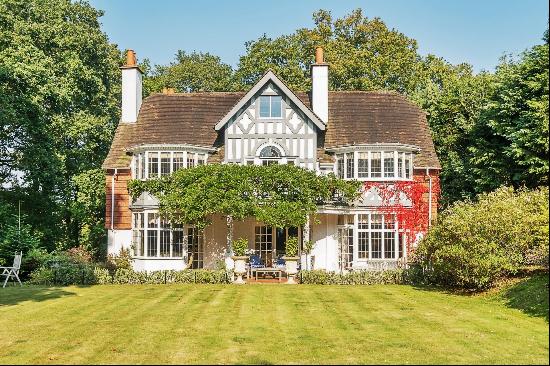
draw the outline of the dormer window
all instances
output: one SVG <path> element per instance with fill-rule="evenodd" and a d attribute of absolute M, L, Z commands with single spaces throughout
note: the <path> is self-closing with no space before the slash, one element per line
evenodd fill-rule
<path fill-rule="evenodd" d="M 259 101 L 259 114 L 260 118 L 282 118 L 282 100 L 281 96 L 260 96 Z"/>

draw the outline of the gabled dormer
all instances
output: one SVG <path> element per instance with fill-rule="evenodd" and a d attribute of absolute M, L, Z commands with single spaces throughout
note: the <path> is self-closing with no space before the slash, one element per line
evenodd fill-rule
<path fill-rule="evenodd" d="M 326 123 L 298 98 L 272 71 L 268 71 L 216 125 L 215 129 L 224 136 L 225 146 L 225 163 L 266 165 L 271 164 L 290 164 L 312 169 L 316 167 L 318 133 L 326 129 Z"/>

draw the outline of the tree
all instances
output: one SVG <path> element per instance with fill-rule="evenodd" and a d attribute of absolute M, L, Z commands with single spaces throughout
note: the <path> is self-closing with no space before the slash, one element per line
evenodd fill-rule
<path fill-rule="evenodd" d="M 303 28 L 290 35 L 284 35 L 274 39 L 264 36 L 255 41 L 246 42 L 246 54 L 241 57 L 236 74 L 237 81 L 243 85 L 251 85 L 270 68 L 295 90 L 310 90 L 311 82 L 309 74 L 315 47 L 322 45 L 325 49 L 325 59 L 331 66 L 329 81 L 331 90 L 365 90 L 388 89 L 406 93 L 415 89 L 417 81 L 416 72 L 420 65 L 420 57 L 417 52 L 416 41 L 395 30 L 390 30 L 380 18 L 370 19 L 362 14 L 361 9 L 356 9 L 350 14 L 334 20 L 329 11 L 319 10 L 313 16 L 315 27 L 311 29 Z"/>
<path fill-rule="evenodd" d="M 548 184 L 549 162 L 549 47 L 547 43 L 535 46 L 524 52 L 517 61 L 507 58 L 503 59 L 497 69 L 492 92 L 475 129 L 476 139 L 469 148 L 472 155 L 472 164 L 478 192 L 489 191 L 504 185 L 535 187 Z"/>
<path fill-rule="evenodd" d="M 267 166 L 249 166 L 212 164 L 189 169 L 181 169 L 170 176 L 145 181 L 133 180 L 128 183 L 129 192 L 134 200 L 144 192 L 148 192 L 159 199 L 159 212 L 172 222 L 182 224 L 194 224 L 199 228 L 204 228 L 210 223 L 211 215 L 218 214 L 228 217 L 228 247 L 231 248 L 233 219 L 242 220 L 248 217 L 254 217 L 268 225 L 279 227 L 303 226 L 308 220 L 309 216 L 316 213 L 318 204 L 331 201 L 335 193 L 339 192 L 344 203 L 353 201 L 357 196 L 360 186 L 358 182 L 339 179 L 332 174 L 325 176 L 318 176 L 315 172 L 292 166 L 273 165 Z"/>
<path fill-rule="evenodd" d="M 72 178 L 100 166 L 108 150 L 119 114 L 120 77 L 118 68 L 121 55 L 115 46 L 109 43 L 106 35 L 101 31 L 98 18 L 103 14 L 86 3 L 67 0 L 7 0 L 0 3 L 0 108 L 2 112 L 0 142 L 2 188 L 0 194 L 2 200 L 13 207 L 21 200 L 23 211 L 27 214 L 28 222 L 42 236 L 42 245 L 52 250 L 55 246 L 68 247 L 77 245 L 83 221 L 73 215 L 70 204 L 76 200 L 79 191 Z"/>
<path fill-rule="evenodd" d="M 195 52 L 188 54 L 184 51 L 179 50 L 176 55 L 176 60 L 167 66 L 161 66 L 157 65 L 150 78 L 145 79 L 145 85 L 146 95 L 153 92 L 160 92 L 164 86 L 174 88 L 179 92 L 227 91 L 238 89 L 233 80 L 233 71 L 230 65 L 222 63 L 219 57 L 207 53 Z"/>
<path fill-rule="evenodd" d="M 427 113 L 432 137 L 442 168 L 440 175 L 442 195 L 442 204 L 446 205 L 457 200 L 474 197 L 478 191 L 475 178 L 472 174 L 471 157 L 467 149 L 475 142 L 476 136 L 474 132 L 484 107 L 488 102 L 493 86 L 493 75 L 483 72 L 476 75 L 469 64 L 451 65 L 442 59 L 429 54 L 425 59 L 422 68 L 421 86 L 411 94 L 411 98 Z"/>

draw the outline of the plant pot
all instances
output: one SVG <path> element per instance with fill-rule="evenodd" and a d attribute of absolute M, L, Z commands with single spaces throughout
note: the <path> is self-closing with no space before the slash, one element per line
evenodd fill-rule
<path fill-rule="evenodd" d="M 296 284 L 295 277 L 298 272 L 297 267 L 298 269 L 298 263 L 299 257 L 282 257 L 285 261 L 286 269 L 286 273 L 288 278 L 287 280 L 287 284 Z"/>
<path fill-rule="evenodd" d="M 243 276 L 246 272 L 246 262 L 248 258 L 247 256 L 233 256 L 232 258 L 234 261 L 234 271 L 237 277 L 234 281 L 233 283 L 238 284 L 244 284 Z"/>

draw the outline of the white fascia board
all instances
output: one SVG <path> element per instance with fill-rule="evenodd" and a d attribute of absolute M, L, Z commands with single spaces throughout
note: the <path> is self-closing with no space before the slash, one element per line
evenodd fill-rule
<path fill-rule="evenodd" d="M 124 150 L 130 152 L 137 153 L 147 151 L 163 151 L 161 150 L 170 151 L 180 151 L 178 150 L 196 152 L 202 153 L 213 152 L 217 151 L 217 149 L 212 147 L 200 146 L 196 145 L 184 144 L 143 144 L 139 145 L 135 145 Z"/>
<path fill-rule="evenodd" d="M 274 74 L 270 69 L 241 99 L 215 126 L 215 130 L 217 131 L 221 130 L 228 121 L 267 83 L 271 81 L 316 125 L 321 130 L 325 130 L 326 124 L 309 108 Z"/>
<path fill-rule="evenodd" d="M 341 153 L 357 151 L 376 151 L 391 150 L 396 149 L 405 152 L 420 152 L 421 150 L 418 146 L 409 144 L 393 143 L 377 143 L 375 144 L 363 144 L 347 145 L 338 147 L 330 148 L 325 148 L 325 151 L 335 153 Z"/>

